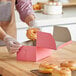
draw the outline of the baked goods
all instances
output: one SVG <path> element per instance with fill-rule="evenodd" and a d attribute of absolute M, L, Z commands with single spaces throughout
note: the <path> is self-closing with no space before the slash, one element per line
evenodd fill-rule
<path fill-rule="evenodd" d="M 37 28 L 30 28 L 28 29 L 26 34 L 29 39 L 32 40 L 36 40 L 37 38 L 37 31 L 39 31 L 39 29 Z"/>
<path fill-rule="evenodd" d="M 67 61 L 69 62 L 64 62 L 60 64 L 61 67 L 65 67 L 71 69 L 72 71 L 76 70 L 76 62 L 72 61 Z"/>
<path fill-rule="evenodd" d="M 62 67 L 60 68 L 54 68 L 52 72 L 52 76 L 71 76 L 71 70 L 68 68 Z"/>
<path fill-rule="evenodd" d="M 38 4 L 33 5 L 33 10 L 41 10 L 42 6 L 40 3 L 36 3 Z"/>
<path fill-rule="evenodd" d="M 62 3 L 58 2 L 49 2 L 45 4 L 44 3 L 44 8 L 43 13 L 46 14 L 62 14 Z"/>
<path fill-rule="evenodd" d="M 76 62 L 74 61 L 68 61 L 68 67 L 73 71 L 75 71 L 76 69 Z"/>
<path fill-rule="evenodd" d="M 58 68 L 58 66 L 53 64 L 40 64 L 39 68 L 39 72 L 44 73 L 52 73 L 52 72 L 54 68 Z"/>

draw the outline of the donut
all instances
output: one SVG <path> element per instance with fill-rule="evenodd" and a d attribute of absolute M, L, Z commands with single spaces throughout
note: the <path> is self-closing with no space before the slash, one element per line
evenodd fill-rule
<path fill-rule="evenodd" d="M 69 68 L 63 67 L 59 67 L 61 68 L 54 68 L 52 72 L 52 76 L 71 76 L 71 70 Z"/>
<path fill-rule="evenodd" d="M 36 40 L 37 38 L 37 31 L 39 31 L 39 28 L 30 28 L 28 29 L 26 34 L 29 39 L 32 40 Z"/>
<path fill-rule="evenodd" d="M 39 72 L 44 73 L 52 73 L 53 69 L 59 67 L 57 65 L 51 64 L 40 64 L 39 68 Z"/>
<path fill-rule="evenodd" d="M 71 69 L 69 70 L 75 71 L 76 69 L 76 62 L 74 61 L 67 61 L 69 62 L 64 62 L 60 64 L 61 67 L 65 67 Z"/>

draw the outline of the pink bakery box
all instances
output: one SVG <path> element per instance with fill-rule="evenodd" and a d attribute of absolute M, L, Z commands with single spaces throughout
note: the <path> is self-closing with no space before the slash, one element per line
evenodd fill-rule
<path fill-rule="evenodd" d="M 40 32 L 41 31 L 37 32 L 37 35 L 36 46 L 28 46 L 22 45 L 24 46 L 20 47 L 19 51 L 17 53 L 17 60 L 24 61 L 38 61 L 49 56 L 51 56 L 51 51 L 52 49 L 56 50 L 56 43 L 53 37 L 50 33 Z M 68 41 L 70 42 L 65 43 L 62 45 L 57 48 L 59 49 L 71 43 L 73 41 Z"/>

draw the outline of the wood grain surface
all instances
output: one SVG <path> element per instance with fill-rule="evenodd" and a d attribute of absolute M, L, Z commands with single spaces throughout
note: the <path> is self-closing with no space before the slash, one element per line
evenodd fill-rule
<path fill-rule="evenodd" d="M 59 65 L 61 62 L 71 60 L 76 61 L 76 42 L 72 42 L 72 43 L 66 46 L 61 49 L 55 50 L 57 51 L 53 50 L 52 51 L 52 55 L 44 59 L 37 62 L 31 62 L 17 61 L 16 59 L 16 55 L 14 54 L 15 55 L 10 55 L 7 50 L 6 47 L 0 47 L 0 75 L 5 76 L 36 76 L 36 74 L 32 73 L 31 70 L 39 69 L 39 64 L 42 63 L 51 63 Z"/>

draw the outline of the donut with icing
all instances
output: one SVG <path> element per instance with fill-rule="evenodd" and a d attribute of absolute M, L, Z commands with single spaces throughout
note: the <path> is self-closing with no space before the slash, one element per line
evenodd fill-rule
<path fill-rule="evenodd" d="M 74 61 L 67 61 L 69 62 L 64 62 L 60 64 L 61 67 L 65 67 L 71 69 L 69 70 L 75 71 L 76 69 L 76 62 Z"/>
<path fill-rule="evenodd" d="M 29 39 L 32 40 L 36 40 L 37 38 L 37 31 L 39 31 L 39 29 L 37 28 L 30 28 L 28 29 L 26 34 Z"/>
<path fill-rule="evenodd" d="M 59 67 L 61 68 L 54 68 L 52 72 L 52 76 L 71 76 L 71 70 L 69 68 L 63 67 Z"/>
<path fill-rule="evenodd" d="M 57 65 L 51 64 L 40 64 L 39 68 L 39 72 L 44 73 L 52 73 L 53 69 L 59 67 Z"/>

